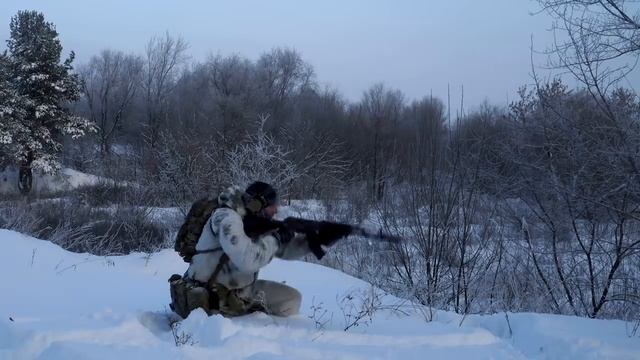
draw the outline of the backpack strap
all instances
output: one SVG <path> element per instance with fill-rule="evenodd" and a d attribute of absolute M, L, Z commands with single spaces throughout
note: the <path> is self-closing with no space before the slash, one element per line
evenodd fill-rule
<path fill-rule="evenodd" d="M 223 252 L 223 253 L 220 257 L 217 265 L 209 279 L 207 283 L 211 289 L 211 285 L 215 285 L 217 281 L 215 281 L 217 277 L 221 271 L 224 265 L 226 265 L 230 260 L 227 254 Z M 218 248 L 203 250 L 199 251 L 199 253 L 207 253 L 222 250 L 222 247 L 216 247 Z M 201 283 L 194 279 L 189 280 L 195 281 L 203 285 L 205 283 Z M 184 278 L 188 278 L 185 272 Z"/>
<path fill-rule="evenodd" d="M 220 258 L 218 263 L 213 273 L 210 278 L 209 283 L 214 283 L 217 281 L 215 281 L 223 266 L 227 264 L 229 260 L 229 256 L 225 253 L 223 253 Z"/>
<path fill-rule="evenodd" d="M 212 249 L 196 250 L 196 254 L 209 253 L 218 251 L 222 251 L 222 255 L 220 257 L 217 265 L 208 282 L 211 285 L 216 283 L 216 279 L 221 270 L 223 266 L 227 264 L 229 260 L 229 256 L 223 250 L 222 246 L 220 246 Z M 210 229 L 214 234 L 213 224 L 209 220 L 210 225 Z"/>
<path fill-rule="evenodd" d="M 209 279 L 206 287 L 210 293 L 210 303 L 213 308 L 220 309 L 220 297 L 217 291 L 221 288 L 227 289 L 224 286 L 220 285 L 216 282 L 217 277 L 221 271 L 224 265 L 228 263 L 229 259 L 228 255 L 225 253 L 223 253 L 220 258 L 218 263 L 213 273 Z"/>

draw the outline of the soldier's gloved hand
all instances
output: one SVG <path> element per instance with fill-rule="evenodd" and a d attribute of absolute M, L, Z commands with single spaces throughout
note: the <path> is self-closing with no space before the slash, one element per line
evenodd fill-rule
<path fill-rule="evenodd" d="M 286 227 L 282 227 L 278 229 L 278 231 L 274 233 L 274 236 L 278 239 L 281 246 L 288 244 L 293 238 L 294 238 L 295 234 L 293 231 Z"/>
<path fill-rule="evenodd" d="M 263 217 L 250 214 L 251 215 L 246 215 L 243 219 L 243 224 L 244 230 L 247 235 L 252 238 L 258 237 L 262 235 L 270 233 L 278 229 L 276 224 L 270 220 Z"/>

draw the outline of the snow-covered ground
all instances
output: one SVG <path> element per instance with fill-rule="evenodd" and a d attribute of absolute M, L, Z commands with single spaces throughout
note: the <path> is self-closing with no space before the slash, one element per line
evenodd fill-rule
<path fill-rule="evenodd" d="M 593 320 L 574 317 L 536 314 L 498 314 L 490 316 L 462 316 L 440 311 L 433 322 L 426 322 L 416 309 L 390 296 L 383 296 L 378 305 L 389 309 L 377 311 L 371 321 L 366 317 L 356 325 L 344 330 L 353 320 L 344 315 L 355 315 L 360 308 L 360 294 L 369 294 L 373 289 L 366 283 L 322 266 L 300 262 L 274 261 L 261 273 L 261 277 L 285 282 L 299 289 L 304 296 L 302 314 L 291 318 L 278 318 L 258 313 L 232 320 L 218 316 L 208 317 L 198 310 L 172 330 L 168 323 L 173 316 L 167 310 L 169 300 L 167 278 L 174 273 L 182 273 L 187 266 L 172 250 L 166 250 L 151 255 L 135 254 L 119 257 L 103 257 L 70 253 L 50 243 L 7 230 L 0 230 L 0 270 L 3 275 L 0 284 L 0 359 L 214 359 L 542 359 L 640 359 L 640 339 L 629 335 L 633 325 L 620 321 Z M 399 307 L 401 314 L 391 307 Z"/>
<path fill-rule="evenodd" d="M 80 172 L 76 170 L 68 168 L 64 168 L 56 174 L 50 175 L 34 171 L 33 186 L 33 192 L 36 194 L 43 192 L 53 192 L 64 191 L 87 185 L 94 185 L 100 182 L 113 181 L 101 177 Z M 9 167 L 0 172 L 0 194 L 15 194 L 19 193 L 18 184 L 18 169 Z"/>

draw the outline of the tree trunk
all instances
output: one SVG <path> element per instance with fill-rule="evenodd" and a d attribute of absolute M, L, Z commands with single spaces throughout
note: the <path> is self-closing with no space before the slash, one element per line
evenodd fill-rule
<path fill-rule="evenodd" d="M 33 155 L 30 151 L 25 161 L 21 162 L 19 170 L 19 174 L 18 185 L 20 192 L 24 195 L 28 194 L 32 191 L 33 175 L 31 165 L 33 161 Z"/>

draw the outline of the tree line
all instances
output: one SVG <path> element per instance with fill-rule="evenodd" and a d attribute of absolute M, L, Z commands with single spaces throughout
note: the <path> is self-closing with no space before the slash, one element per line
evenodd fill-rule
<path fill-rule="evenodd" d="M 61 63 L 61 47 L 54 27 L 36 12 L 21 12 L 12 19 L 8 52 L 0 58 L 0 154 L 3 164 L 20 166 L 20 188 L 27 194 L 30 169 L 55 170 L 61 163 L 84 171 L 139 184 L 147 191 L 147 205 L 181 206 L 232 183 L 242 185 L 256 179 L 272 182 L 290 199 L 320 199 L 332 215 L 359 222 L 374 217 L 386 227 L 411 240 L 382 250 L 348 242 L 341 248 L 348 261 L 339 260 L 340 249 L 327 262 L 430 308 L 447 308 L 461 313 L 508 310 L 547 311 L 594 317 L 637 319 L 640 311 L 640 224 L 639 199 L 640 102 L 634 89 L 620 85 L 633 66 L 620 66 L 617 58 L 640 55 L 638 18 L 623 1 L 597 3 L 578 1 L 539 1 L 558 20 L 556 29 L 567 41 L 554 43 L 548 51 L 553 67 L 567 71 L 580 85 L 572 89 L 559 79 L 543 81 L 534 73 L 533 84 L 521 87 L 517 99 L 504 108 L 487 103 L 468 113 L 432 96 L 409 102 L 402 92 L 379 83 L 368 88 L 358 102 L 349 102 L 336 90 L 319 86 L 313 67 L 295 49 L 275 48 L 252 60 L 237 54 L 218 54 L 200 62 L 190 60 L 186 40 L 168 33 L 149 40 L 143 52 L 135 55 L 108 48 L 72 69 L 73 55 Z M 36 30 L 44 32 L 39 47 L 29 48 Z"/>

